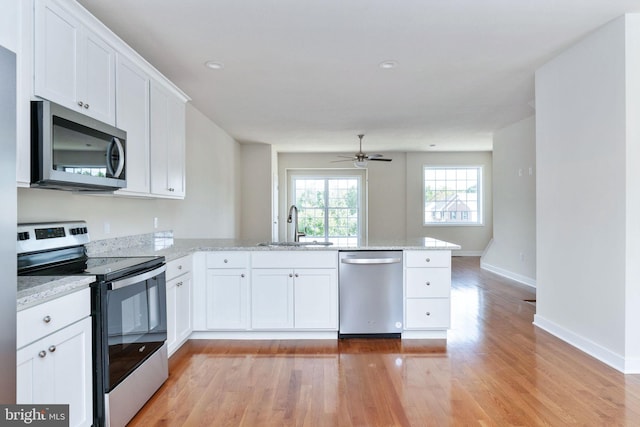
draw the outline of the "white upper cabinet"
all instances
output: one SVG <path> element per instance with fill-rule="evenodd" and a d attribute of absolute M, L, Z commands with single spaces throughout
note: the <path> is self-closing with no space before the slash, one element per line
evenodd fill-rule
<path fill-rule="evenodd" d="M 140 195 L 148 195 L 150 191 L 149 144 L 149 122 L 150 118 L 149 109 L 150 78 L 144 71 L 123 56 L 118 54 L 116 66 L 117 107 L 116 123 L 117 127 L 127 132 L 126 147 L 126 175 L 127 185 L 126 189 L 120 190 L 115 194 Z"/>
<path fill-rule="evenodd" d="M 34 94 L 113 125 L 115 124 L 115 50 L 101 38 L 86 27 L 71 13 L 54 0 L 36 0 L 35 6 L 34 75 Z"/>
<path fill-rule="evenodd" d="M 151 193 L 155 195 L 174 198 L 183 198 L 185 194 L 185 105 L 183 101 L 160 85 L 152 81 L 151 86 L 150 132 L 151 138 L 150 148 L 151 152 Z"/>

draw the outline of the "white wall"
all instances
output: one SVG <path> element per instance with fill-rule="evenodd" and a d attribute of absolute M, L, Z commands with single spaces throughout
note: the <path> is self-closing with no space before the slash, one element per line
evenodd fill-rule
<path fill-rule="evenodd" d="M 638 254 L 640 200 L 637 191 L 640 174 L 637 167 L 639 137 L 638 120 L 640 112 L 639 56 L 637 52 L 640 43 L 639 18 L 635 16 L 619 18 L 599 29 L 539 69 L 536 74 L 537 202 L 537 309 L 535 323 L 621 370 L 640 372 L 640 363 L 633 367 L 628 363 L 638 359 L 638 321 L 639 293 Z M 633 37 L 625 47 L 627 37 Z"/>
<path fill-rule="evenodd" d="M 422 237 L 429 236 L 461 245 L 461 250 L 454 253 L 454 255 L 481 255 L 490 241 L 493 230 L 492 179 L 492 152 L 417 152 L 415 153 L 407 153 L 406 178 L 406 236 L 411 237 Z M 474 166 L 483 166 L 483 184 L 484 194 L 483 201 L 484 211 L 483 226 L 423 226 L 423 165 L 446 166 L 457 166 L 461 165 Z"/>
<path fill-rule="evenodd" d="M 536 220 L 535 191 L 535 117 L 531 117 L 495 132 L 493 139 L 493 238 L 481 260 L 481 267 L 529 285 L 535 286 L 536 250 L 535 224 Z"/>
<path fill-rule="evenodd" d="M 2 3 L 0 7 L 0 45 L 14 52 L 18 52 L 18 25 L 20 21 L 19 18 L 19 6 L 20 0 L 2 0 Z"/>
<path fill-rule="evenodd" d="M 272 146 L 268 144 L 241 144 L 242 171 L 241 218 L 240 237 L 244 239 L 253 239 L 263 241 L 271 241 L 272 226 Z"/>
<path fill-rule="evenodd" d="M 62 191 L 18 188 L 18 222 L 71 220 L 86 219 L 93 240 L 153 232 L 153 217 L 159 217 L 159 230 L 174 230 L 175 236 L 183 238 L 224 238 L 237 237 L 239 228 L 240 158 L 239 146 L 233 139 L 191 105 L 187 105 L 186 116 L 186 166 L 187 197 L 183 200 L 143 199 L 76 194 Z M 105 229 L 105 223 L 109 224 L 109 233 Z"/>

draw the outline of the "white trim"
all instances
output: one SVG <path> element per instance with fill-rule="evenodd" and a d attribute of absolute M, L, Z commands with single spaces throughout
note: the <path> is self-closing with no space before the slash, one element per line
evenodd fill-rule
<path fill-rule="evenodd" d="M 493 273 L 520 283 L 531 287 L 535 289 L 536 287 L 536 279 L 531 278 L 523 275 L 518 274 L 502 268 L 489 264 L 485 262 L 481 259 L 480 264 L 481 269 L 489 271 Z"/>
<path fill-rule="evenodd" d="M 337 339 L 338 335 L 337 331 L 195 331 L 191 334 L 190 339 L 218 339 L 241 340 L 263 340 L 286 339 Z"/>
<path fill-rule="evenodd" d="M 401 338 L 404 339 L 447 339 L 447 330 L 404 330 L 401 334 Z"/>
<path fill-rule="evenodd" d="M 533 324 L 560 339 L 600 361 L 613 368 L 625 374 L 631 374 L 640 373 L 640 360 L 635 359 L 626 361 L 624 357 L 604 347 L 561 326 L 536 314 L 534 318 Z"/>
<path fill-rule="evenodd" d="M 482 255 L 484 251 L 473 251 L 453 250 L 451 254 L 453 255 L 451 256 L 459 256 L 478 257 Z"/>

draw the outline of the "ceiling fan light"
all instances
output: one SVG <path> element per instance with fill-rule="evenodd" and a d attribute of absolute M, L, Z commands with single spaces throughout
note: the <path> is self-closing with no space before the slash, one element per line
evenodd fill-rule
<path fill-rule="evenodd" d="M 366 168 L 367 164 L 367 161 L 365 160 L 355 160 L 353 163 L 355 167 L 360 168 Z"/>

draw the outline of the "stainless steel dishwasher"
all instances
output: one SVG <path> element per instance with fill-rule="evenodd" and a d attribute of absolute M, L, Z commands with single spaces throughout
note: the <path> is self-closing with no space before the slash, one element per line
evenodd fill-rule
<path fill-rule="evenodd" d="M 402 251 L 340 251 L 339 256 L 339 337 L 343 338 L 372 335 L 376 336 L 399 337 L 403 327 L 403 278 Z"/>

